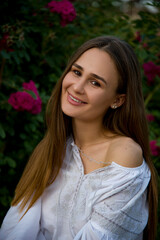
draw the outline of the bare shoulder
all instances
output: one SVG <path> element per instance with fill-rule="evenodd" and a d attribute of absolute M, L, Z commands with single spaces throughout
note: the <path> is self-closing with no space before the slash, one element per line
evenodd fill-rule
<path fill-rule="evenodd" d="M 132 139 L 128 137 L 118 137 L 112 141 L 111 142 L 108 150 L 107 159 L 125 167 L 129 167 L 132 168 L 137 167 L 141 165 L 143 161 L 143 155 L 142 150 L 139 144 L 138 144 Z"/>

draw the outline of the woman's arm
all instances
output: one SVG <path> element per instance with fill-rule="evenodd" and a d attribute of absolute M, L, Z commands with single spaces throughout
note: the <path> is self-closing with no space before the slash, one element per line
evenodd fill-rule
<path fill-rule="evenodd" d="M 22 218 L 24 212 L 19 213 L 19 205 L 15 206 L 12 206 L 9 210 L 4 219 L 0 230 L 0 240 L 36 240 L 38 235 L 40 231 L 40 226 L 41 206 L 41 199 L 38 199 L 37 201 L 28 211 Z"/>

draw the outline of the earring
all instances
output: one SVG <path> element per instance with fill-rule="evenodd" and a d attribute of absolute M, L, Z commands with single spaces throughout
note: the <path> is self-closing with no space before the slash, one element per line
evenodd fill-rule
<path fill-rule="evenodd" d="M 115 109 L 118 107 L 115 105 L 113 105 L 112 108 Z"/>

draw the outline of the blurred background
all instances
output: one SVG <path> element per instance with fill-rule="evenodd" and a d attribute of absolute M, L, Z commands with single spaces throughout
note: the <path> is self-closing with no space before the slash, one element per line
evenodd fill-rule
<path fill-rule="evenodd" d="M 149 128 L 151 153 L 153 161 L 158 173 L 160 172 L 160 113 L 159 109 L 160 101 L 160 1 L 124 0 L 119 1 L 113 0 L 62 0 L 58 1 L 36 0 L 21 0 L 11 1 L 7 0 L 1 2 L 0 9 L 0 224 L 4 217 L 13 197 L 15 188 L 31 153 L 36 145 L 42 138 L 45 132 L 45 108 L 51 92 L 64 69 L 69 58 L 76 48 L 90 38 L 102 35 L 114 35 L 128 42 L 134 49 L 138 57 L 141 69 L 143 84 L 143 89 L 146 111 L 146 117 L 148 121 Z M 160 239 L 160 226 L 158 226 L 157 240 Z M 160 207 L 158 213 L 160 218 Z"/>

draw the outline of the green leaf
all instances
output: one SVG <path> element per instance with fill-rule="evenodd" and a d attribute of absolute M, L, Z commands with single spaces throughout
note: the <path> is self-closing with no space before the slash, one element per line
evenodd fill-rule
<path fill-rule="evenodd" d="M 0 137 L 4 139 L 6 136 L 5 132 L 1 124 L 0 125 Z"/>
<path fill-rule="evenodd" d="M 5 158 L 5 159 L 10 167 L 13 168 L 15 168 L 16 167 L 16 163 L 12 158 L 8 157 Z"/>
<path fill-rule="evenodd" d="M 25 140 L 27 136 L 25 135 L 27 134 L 21 133 L 20 136 L 21 139 Z"/>
<path fill-rule="evenodd" d="M 33 91 L 25 89 L 23 91 L 27 92 L 28 93 L 35 99 L 37 99 L 37 96 L 36 95 Z"/>
<path fill-rule="evenodd" d="M 16 52 L 12 52 L 12 55 L 14 59 L 18 65 L 20 64 L 20 60 L 19 57 L 18 57 Z"/>
<path fill-rule="evenodd" d="M 0 166 L 2 166 L 6 165 L 6 160 L 5 159 L 1 157 L 0 160 Z"/>
<path fill-rule="evenodd" d="M 24 55 L 24 56 L 28 62 L 30 61 L 30 57 L 25 50 Z"/>
<path fill-rule="evenodd" d="M 58 78 L 56 74 L 53 73 L 49 75 L 49 81 L 53 83 L 56 83 L 58 80 Z"/>
<path fill-rule="evenodd" d="M 4 50 L 2 50 L 1 53 L 2 57 L 6 59 L 9 59 L 10 58 L 10 54 L 8 53 Z"/>
<path fill-rule="evenodd" d="M 36 131 L 36 127 L 34 123 L 32 123 L 30 124 L 30 128 L 34 133 Z"/>

